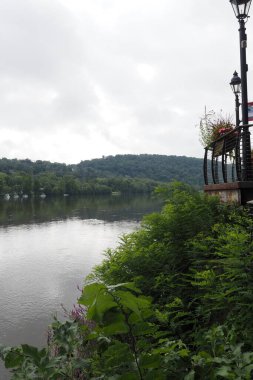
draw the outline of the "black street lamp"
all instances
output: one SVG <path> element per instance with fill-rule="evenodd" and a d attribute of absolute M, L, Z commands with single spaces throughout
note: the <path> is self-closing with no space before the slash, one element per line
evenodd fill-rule
<path fill-rule="evenodd" d="M 236 127 L 238 127 L 240 123 L 239 114 L 239 110 L 240 104 L 239 99 L 239 95 L 241 92 L 241 78 L 239 77 L 237 72 L 235 71 L 231 80 L 230 83 L 231 88 L 235 96 L 235 103 L 236 121 Z"/>
<path fill-rule="evenodd" d="M 239 19 L 244 19 L 248 17 L 248 15 L 251 3 L 252 0 L 230 0 L 232 6 L 236 17 Z"/>
<path fill-rule="evenodd" d="M 242 110 L 242 122 L 243 126 L 242 143 L 242 180 L 249 180 L 251 175 L 250 170 L 251 162 L 251 158 L 250 135 L 248 125 L 248 101 L 247 78 L 247 74 L 248 68 L 246 58 L 247 38 L 245 24 L 245 19 L 247 19 L 252 0 L 229 0 L 233 8 L 235 15 L 238 20 L 240 26 L 239 30 L 240 44 L 240 54 L 241 72 L 241 76 Z"/>

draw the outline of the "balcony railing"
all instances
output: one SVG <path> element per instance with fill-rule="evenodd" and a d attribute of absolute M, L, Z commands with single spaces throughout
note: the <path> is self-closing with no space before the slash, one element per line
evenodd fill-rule
<path fill-rule="evenodd" d="M 240 181 L 253 181 L 253 163 L 251 157 L 250 134 L 250 130 L 253 125 L 239 126 L 232 131 L 224 135 L 205 148 L 204 167 L 204 179 L 206 185 L 213 184 L 228 183 Z"/>

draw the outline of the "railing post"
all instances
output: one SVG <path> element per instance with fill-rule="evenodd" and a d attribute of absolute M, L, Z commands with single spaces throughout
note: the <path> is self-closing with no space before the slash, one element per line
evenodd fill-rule
<path fill-rule="evenodd" d="M 227 175 L 226 158 L 226 136 L 224 139 L 224 142 L 222 150 L 222 170 L 223 180 L 226 184 L 227 180 Z"/>
<path fill-rule="evenodd" d="M 208 181 L 207 166 L 208 149 L 206 146 L 205 150 L 204 161 L 203 165 L 204 177 L 204 181 L 205 185 L 208 185 Z"/>
<path fill-rule="evenodd" d="M 237 140 L 236 141 L 235 154 L 236 172 L 237 181 L 241 181 L 242 177 L 241 172 L 241 163 L 240 148 L 241 134 L 241 130 L 238 130 Z"/>
<path fill-rule="evenodd" d="M 214 161 L 215 156 L 214 158 L 214 156 L 215 144 L 214 142 L 212 149 L 212 154 L 211 163 L 212 179 L 213 183 L 216 184 L 215 174 Z"/>
<path fill-rule="evenodd" d="M 251 165 L 251 150 L 250 133 L 248 129 L 249 128 L 243 128 L 242 135 L 241 133 L 242 139 L 242 167 L 241 180 L 243 181 L 247 181 L 252 180 Z"/>

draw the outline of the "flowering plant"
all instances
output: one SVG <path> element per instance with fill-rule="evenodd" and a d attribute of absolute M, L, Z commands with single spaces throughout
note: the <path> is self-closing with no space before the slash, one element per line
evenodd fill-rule
<path fill-rule="evenodd" d="M 232 132 L 234 128 L 232 126 L 220 127 L 220 125 L 218 125 L 216 129 L 215 126 L 213 130 L 211 137 L 210 135 L 212 141 L 211 142 L 215 141 L 216 140 L 221 137 L 227 133 Z"/>
<path fill-rule="evenodd" d="M 199 127 L 200 129 L 200 140 L 201 144 L 205 147 L 210 145 L 213 142 L 225 134 L 234 130 L 234 125 L 231 120 L 231 116 L 225 116 L 221 113 L 217 115 L 214 111 L 210 111 L 207 113 L 206 111 L 204 117 L 201 118 Z"/>
<path fill-rule="evenodd" d="M 234 130 L 233 129 L 232 127 L 226 127 L 224 128 L 220 128 L 218 131 L 219 135 L 221 136 Z"/>

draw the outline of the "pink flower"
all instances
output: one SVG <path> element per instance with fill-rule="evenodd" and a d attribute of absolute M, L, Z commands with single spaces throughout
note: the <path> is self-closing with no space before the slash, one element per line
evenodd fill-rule
<path fill-rule="evenodd" d="M 234 129 L 232 127 L 229 127 L 225 128 L 220 128 L 218 131 L 219 134 L 222 135 L 230 132 Z"/>

